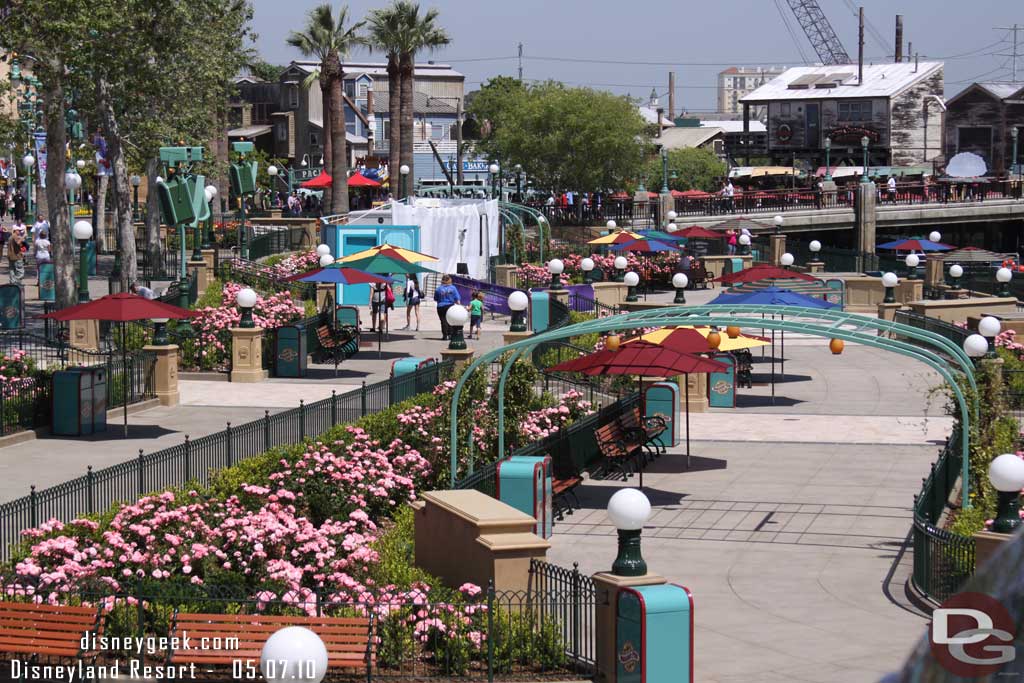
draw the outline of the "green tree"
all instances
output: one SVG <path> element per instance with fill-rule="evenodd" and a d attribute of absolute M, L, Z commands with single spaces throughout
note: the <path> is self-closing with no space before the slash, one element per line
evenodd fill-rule
<path fill-rule="evenodd" d="M 696 189 L 710 192 L 720 189 L 721 180 L 726 174 L 728 166 L 709 150 L 700 148 L 686 148 L 682 149 L 670 150 L 668 154 L 669 178 L 669 188 L 675 190 L 682 190 Z M 663 165 L 659 154 L 648 161 L 644 167 L 644 179 L 649 190 L 657 191 L 662 187 Z M 671 176 L 674 171 L 677 176 L 674 180 Z"/>
<path fill-rule="evenodd" d="M 404 30 L 402 21 L 403 9 L 399 1 L 388 7 L 371 11 L 368 21 L 369 27 L 369 46 L 371 51 L 376 50 L 383 52 L 387 58 L 389 130 L 388 141 L 388 162 L 391 181 L 389 181 L 394 196 L 399 197 L 403 189 L 399 177 L 402 132 L 401 111 L 401 78 L 399 72 L 400 55 L 408 49 L 409 33 Z"/>
<path fill-rule="evenodd" d="M 414 66 L 417 53 L 424 50 L 432 50 L 450 44 L 451 40 L 446 31 L 437 24 L 439 13 L 437 9 L 429 9 L 421 17 L 419 4 L 402 0 L 398 0 L 395 5 L 401 27 L 407 34 L 406 44 L 399 56 L 400 92 L 400 115 L 402 131 L 400 140 L 401 164 L 408 166 L 410 181 L 414 176 L 413 150 L 414 90 Z"/>
<path fill-rule="evenodd" d="M 507 110 L 519 101 L 527 96 L 528 91 L 523 82 L 515 78 L 504 76 L 498 76 L 488 80 L 480 89 L 471 93 L 466 96 L 466 106 L 467 112 L 476 124 L 475 134 L 485 137 L 503 120 L 507 117 Z"/>
<path fill-rule="evenodd" d="M 644 122 L 637 110 L 626 98 L 587 88 L 568 88 L 559 83 L 549 82 L 528 87 L 524 90 L 504 82 L 475 98 L 472 107 L 478 118 L 486 118 L 490 125 L 477 146 L 481 153 L 506 165 L 513 163 L 521 164 L 536 186 L 555 191 L 565 190 L 594 191 L 620 187 L 642 169 L 649 143 Z"/>
<path fill-rule="evenodd" d="M 331 194 L 330 211 L 334 214 L 348 213 L 348 191 L 346 179 L 348 169 L 342 87 L 343 76 L 342 57 L 347 56 L 353 47 L 363 44 L 364 40 L 358 32 L 366 22 L 357 22 L 348 26 L 348 9 L 345 5 L 340 8 L 336 20 L 329 4 L 322 4 L 310 11 L 305 29 L 301 32 L 292 32 L 287 39 L 288 44 L 298 49 L 304 56 L 314 57 L 320 61 L 320 82 L 323 92 L 327 93 L 327 106 L 324 112 L 325 128 L 329 127 L 330 153 L 328 171 L 335 180 Z M 325 129 L 325 139 L 329 136 Z"/>
<path fill-rule="evenodd" d="M 249 62 L 249 67 L 254 76 L 262 80 L 272 82 L 277 82 L 285 67 L 280 65 L 271 64 L 261 59 L 257 59 Z"/>

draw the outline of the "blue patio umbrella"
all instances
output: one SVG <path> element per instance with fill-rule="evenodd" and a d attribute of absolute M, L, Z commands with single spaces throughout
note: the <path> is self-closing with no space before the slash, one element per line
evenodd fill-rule
<path fill-rule="evenodd" d="M 615 251 L 622 251 L 645 252 L 651 253 L 669 251 L 677 251 L 680 247 L 676 244 L 670 244 L 666 242 L 655 239 L 649 239 L 645 238 L 614 245 L 610 248 Z"/>
<path fill-rule="evenodd" d="M 883 249 L 909 251 L 945 251 L 955 249 L 953 246 L 935 242 L 925 239 L 902 239 L 877 245 L 876 248 Z"/>
<path fill-rule="evenodd" d="M 798 306 L 810 308 L 829 309 L 838 306 L 823 299 L 816 298 L 794 291 L 776 287 L 766 287 L 768 288 L 747 291 L 735 294 L 724 293 L 707 303 L 711 305 L 761 305 Z M 775 386 L 775 356 L 773 350 L 771 367 L 772 375 L 772 400 L 774 404 Z M 781 375 L 785 378 L 784 363 L 784 332 L 782 332 L 781 351 L 782 357 Z M 772 339 L 774 345 L 774 330 L 772 330 Z"/>
<path fill-rule="evenodd" d="M 659 241 L 664 243 L 681 242 L 685 242 L 687 238 L 684 236 L 670 233 L 659 230 L 641 230 L 636 232 L 639 234 L 645 239 Z"/>
<path fill-rule="evenodd" d="M 341 284 L 346 285 L 394 282 L 394 278 L 389 278 L 354 268 L 329 266 L 324 268 L 320 268 L 287 278 L 287 279 L 298 282 L 307 282 Z"/>

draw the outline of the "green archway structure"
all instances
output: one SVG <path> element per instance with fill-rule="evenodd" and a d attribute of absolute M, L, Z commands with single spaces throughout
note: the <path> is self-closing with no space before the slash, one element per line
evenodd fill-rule
<path fill-rule="evenodd" d="M 712 305 L 708 306 L 670 306 L 604 317 L 548 331 L 483 354 L 467 366 L 457 384 L 451 400 L 451 431 L 450 438 L 451 484 L 454 488 L 457 472 L 458 434 L 458 401 L 467 378 L 480 366 L 507 353 L 512 353 L 500 375 L 498 387 L 498 453 L 504 453 L 504 388 L 511 365 L 525 352 L 542 343 L 560 340 L 588 333 L 630 330 L 639 328 L 684 325 L 775 329 L 849 341 L 900 354 L 919 361 L 936 371 L 949 385 L 958 403 L 963 420 L 961 431 L 963 498 L 966 508 L 970 507 L 968 487 L 970 418 L 978 410 L 971 411 L 956 379 L 955 370 L 961 371 L 977 396 L 973 363 L 960 346 L 939 334 L 907 325 L 858 314 L 792 306 L 739 305 Z M 473 442 L 468 439 L 469 471 L 473 472 Z M 890 334 L 914 340 L 916 344 L 893 339 Z"/>

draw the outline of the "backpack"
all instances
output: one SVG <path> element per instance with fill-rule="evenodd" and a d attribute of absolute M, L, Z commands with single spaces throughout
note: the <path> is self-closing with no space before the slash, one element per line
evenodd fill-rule
<path fill-rule="evenodd" d="M 387 283 L 385 290 L 385 302 L 388 306 L 395 304 L 395 296 L 391 285 Z"/>

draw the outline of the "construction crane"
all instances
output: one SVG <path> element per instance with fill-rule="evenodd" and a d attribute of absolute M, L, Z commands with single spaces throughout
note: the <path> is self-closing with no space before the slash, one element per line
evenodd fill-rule
<path fill-rule="evenodd" d="M 824 65 L 850 64 L 852 61 L 816 0 L 786 0 L 789 6 L 818 56 Z"/>

